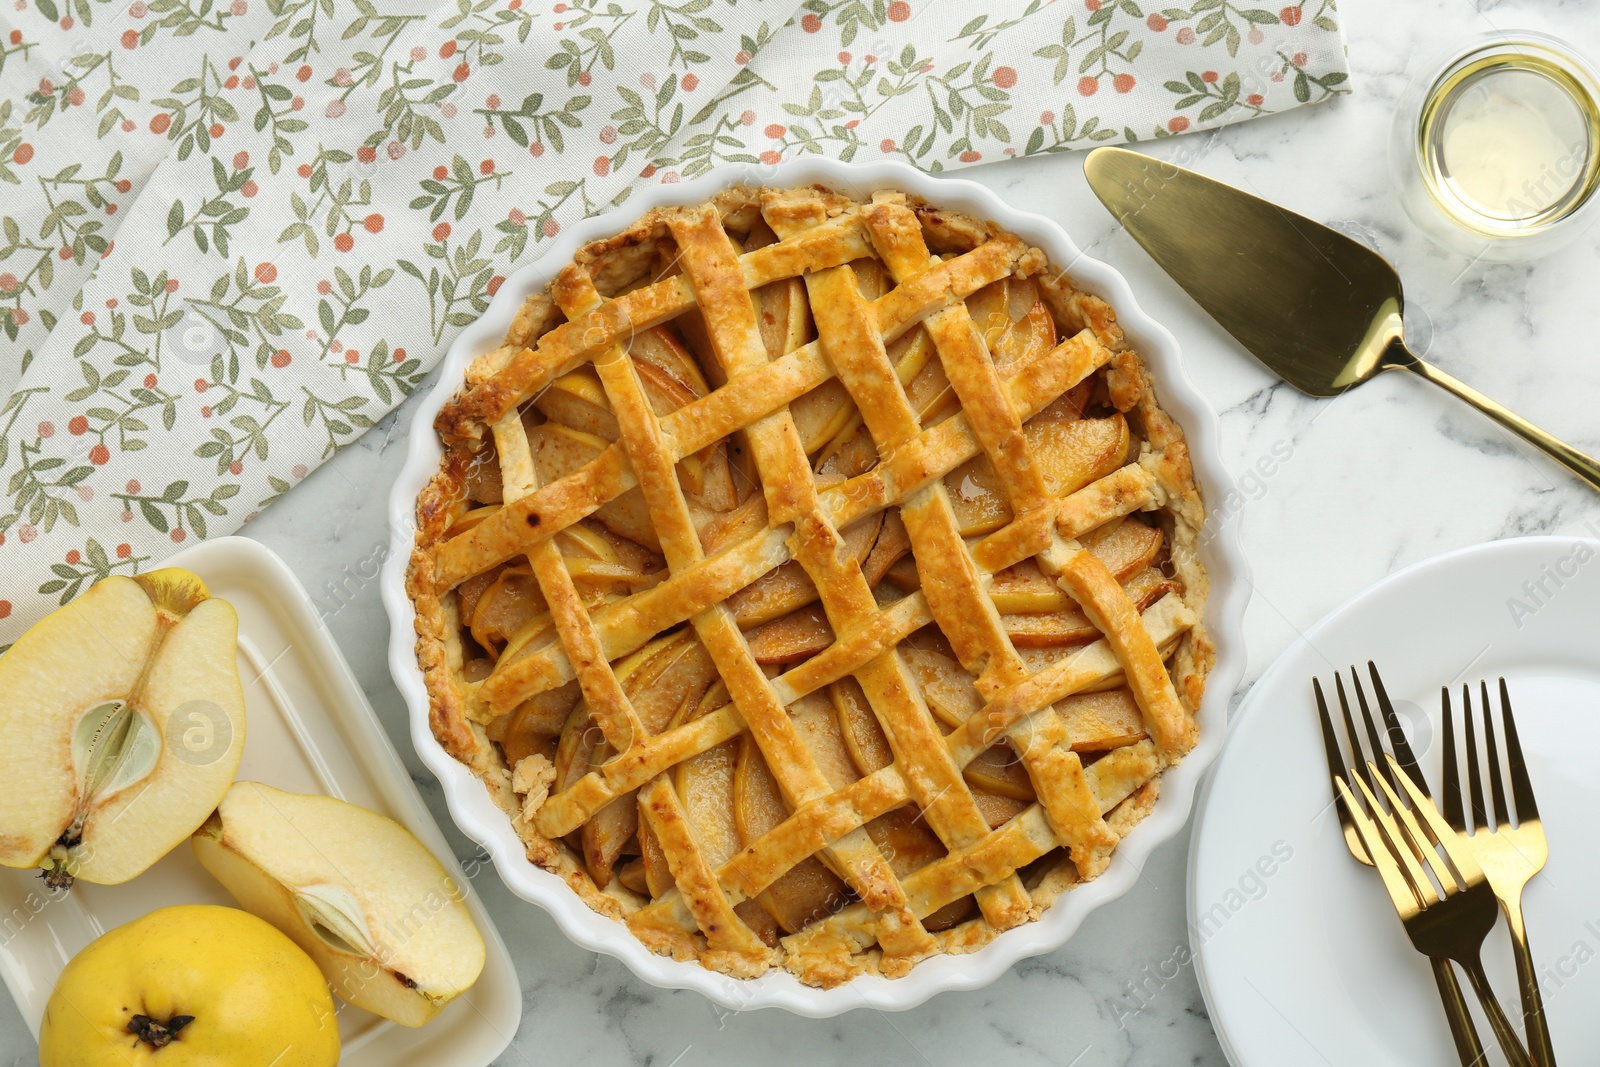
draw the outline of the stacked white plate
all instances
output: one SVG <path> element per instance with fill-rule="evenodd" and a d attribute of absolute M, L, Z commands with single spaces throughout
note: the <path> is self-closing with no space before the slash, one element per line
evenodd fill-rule
<path fill-rule="evenodd" d="M 1332 699 L 1333 672 L 1375 661 L 1437 798 L 1442 756 L 1441 686 L 1448 684 L 1459 716 L 1461 683 L 1471 683 L 1477 709 L 1480 679 L 1506 678 L 1551 854 L 1547 867 L 1527 887 L 1524 910 L 1556 1051 L 1562 1063 L 1595 1063 L 1600 1037 L 1600 835 L 1594 827 L 1600 804 L 1600 541 L 1565 538 L 1531 538 L 1493 542 L 1442 555 L 1395 574 L 1336 611 L 1292 646 L 1248 693 L 1203 799 L 1190 851 L 1189 912 L 1201 983 L 1217 1034 L 1236 1067 L 1279 1067 L 1287 1063 L 1409 1067 L 1457 1063 L 1430 967 L 1409 943 L 1376 873 L 1350 858 L 1337 822 L 1311 686 L 1317 675 Z M 1503 918 L 1485 945 L 1485 963 L 1504 1009 L 1516 1020 L 1522 1012 Z M 1477 1027 L 1494 1064 L 1504 1062 L 1481 1011 Z"/>

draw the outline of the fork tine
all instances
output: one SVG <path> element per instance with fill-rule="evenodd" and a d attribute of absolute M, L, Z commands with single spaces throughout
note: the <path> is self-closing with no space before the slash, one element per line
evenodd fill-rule
<path fill-rule="evenodd" d="M 1409 843 L 1402 843 L 1402 832 L 1393 814 L 1383 811 L 1373 792 L 1362 779 L 1357 784 L 1369 809 L 1370 816 L 1386 846 L 1397 859 L 1399 866 L 1422 908 L 1426 909 L 1442 899 L 1437 889 L 1421 867 L 1416 852 Z"/>
<path fill-rule="evenodd" d="M 1399 721 L 1374 662 L 1369 660 L 1368 666 L 1370 677 L 1375 689 L 1375 695 L 1392 749 L 1401 768 L 1424 793 L 1431 795 L 1404 730 Z"/>
<path fill-rule="evenodd" d="M 1467 829 L 1464 816 L 1454 725 L 1454 719 L 1448 686 L 1442 686 L 1443 757 L 1442 783 L 1441 787 L 1444 819 L 1457 831 L 1464 833 Z"/>
<path fill-rule="evenodd" d="M 1319 716 L 1325 753 L 1330 773 L 1330 783 L 1345 771 L 1345 765 L 1339 744 L 1334 730 L 1323 690 L 1319 679 L 1314 677 L 1313 685 Z M 1336 786 L 1333 791 L 1337 799 L 1338 793 Z"/>
<path fill-rule="evenodd" d="M 1483 727 L 1486 742 L 1490 784 L 1497 826 L 1509 826 L 1510 822 L 1498 752 L 1498 746 L 1491 716 L 1491 705 L 1486 680 L 1480 682 L 1481 692 Z"/>
<path fill-rule="evenodd" d="M 1313 677 L 1313 686 L 1319 717 L 1325 754 L 1327 760 L 1336 814 L 1348 845 L 1357 860 L 1370 862 L 1370 853 L 1365 852 L 1362 840 L 1354 831 L 1350 815 L 1343 802 L 1337 786 L 1338 778 L 1347 772 L 1337 737 L 1319 679 Z"/>
<path fill-rule="evenodd" d="M 1379 780 L 1380 787 L 1384 790 L 1395 818 L 1413 851 L 1425 861 L 1443 888 L 1446 896 L 1466 888 L 1468 883 L 1464 876 L 1458 878 L 1456 872 L 1444 860 L 1433 846 L 1437 839 L 1430 824 L 1426 833 L 1418 820 L 1410 800 L 1411 790 L 1401 786 L 1407 794 L 1405 802 L 1385 780 Z M 1386 754 L 1386 761 L 1392 761 L 1394 757 Z"/>
<path fill-rule="evenodd" d="M 1344 775 L 1335 776 L 1334 782 L 1346 809 L 1351 812 L 1353 826 L 1362 844 L 1373 858 L 1375 866 L 1396 910 L 1404 917 L 1408 909 L 1422 907 L 1421 897 L 1397 865 L 1391 852 L 1384 845 L 1376 827 L 1351 792 Z"/>
<path fill-rule="evenodd" d="M 1431 828 L 1438 842 L 1449 857 L 1452 864 L 1463 880 L 1469 882 L 1481 876 L 1481 870 L 1470 846 L 1461 836 L 1452 831 L 1431 801 L 1413 787 L 1402 781 L 1402 786 L 1408 794 L 1413 808 Z"/>
<path fill-rule="evenodd" d="M 1371 772 L 1375 771 L 1378 776 L 1385 778 L 1391 773 L 1386 762 L 1382 762 L 1382 757 L 1388 750 L 1383 744 L 1375 725 L 1359 675 L 1353 664 L 1351 667 L 1352 683 L 1354 687 L 1370 749 L 1370 761 L 1369 774 L 1364 777 L 1370 786 L 1376 788 L 1376 781 Z"/>
<path fill-rule="evenodd" d="M 1365 781 L 1369 772 L 1365 766 L 1366 758 L 1364 754 L 1360 734 L 1355 725 L 1343 682 L 1341 673 L 1336 671 L 1335 675 L 1336 691 L 1340 702 L 1343 721 L 1350 746 L 1350 759 L 1349 766 L 1354 769 L 1357 777 Z"/>
<path fill-rule="evenodd" d="M 1463 684 L 1463 721 L 1465 726 L 1466 752 L 1474 832 L 1486 828 L 1488 823 L 1481 778 L 1479 749 L 1477 743 L 1469 685 Z"/>
<path fill-rule="evenodd" d="M 1538 809 L 1516 727 L 1505 679 L 1500 677 L 1499 685 L 1503 727 L 1514 800 L 1519 822 L 1539 819 Z"/>

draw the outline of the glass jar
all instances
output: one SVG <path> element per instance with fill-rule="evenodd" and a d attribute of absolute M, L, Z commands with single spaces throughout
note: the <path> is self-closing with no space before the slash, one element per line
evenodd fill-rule
<path fill-rule="evenodd" d="M 1402 97 L 1391 135 L 1390 166 L 1404 206 L 1415 223 L 1440 244 L 1479 260 L 1523 260 L 1548 253 L 1579 235 L 1595 219 L 1595 193 L 1600 183 L 1600 81 L 1589 64 L 1554 37 L 1531 31 L 1500 31 L 1476 36 L 1428 65 Z"/>

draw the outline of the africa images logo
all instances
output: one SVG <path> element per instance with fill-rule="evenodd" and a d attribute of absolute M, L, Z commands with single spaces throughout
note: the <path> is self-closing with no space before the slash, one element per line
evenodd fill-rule
<path fill-rule="evenodd" d="M 1531 617 L 1552 601 L 1569 582 L 1576 578 L 1581 568 L 1596 556 L 1596 544 L 1588 541 L 1580 541 L 1567 552 L 1550 563 L 1542 564 L 1537 574 L 1524 581 L 1520 588 L 1521 597 L 1514 595 L 1506 598 L 1506 606 L 1515 628 L 1520 630 Z M 1585 530 L 1600 539 L 1600 528 L 1591 520 L 1585 523 Z"/>

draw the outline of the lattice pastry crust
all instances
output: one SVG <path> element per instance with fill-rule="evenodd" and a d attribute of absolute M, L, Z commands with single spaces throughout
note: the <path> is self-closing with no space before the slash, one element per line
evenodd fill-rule
<path fill-rule="evenodd" d="M 1181 430 L 1161 411 L 1149 375 L 1102 300 L 1080 291 L 1035 248 L 987 223 L 887 191 L 864 201 L 823 188 L 736 188 L 699 207 L 654 210 L 620 235 L 584 246 L 547 291 L 527 299 L 502 347 L 479 358 L 435 423 L 447 451 L 420 500 L 409 582 L 436 738 L 485 782 L 537 862 L 656 951 L 745 978 L 782 965 L 808 983 L 831 987 L 865 971 L 896 977 L 930 954 L 973 951 L 1102 871 L 1119 839 L 1153 807 L 1162 770 L 1190 750 L 1211 649 L 1198 620 L 1208 585 L 1195 551 L 1204 515 Z"/>

